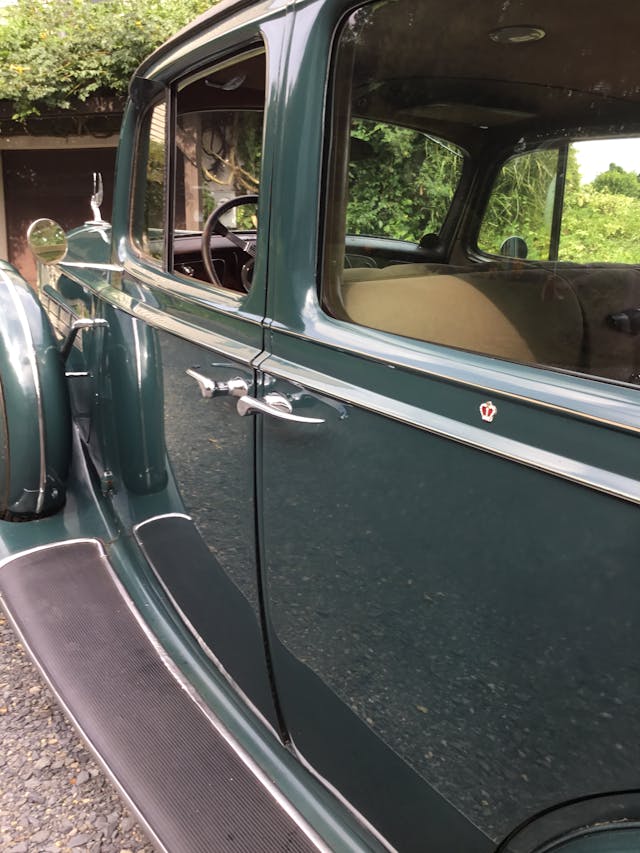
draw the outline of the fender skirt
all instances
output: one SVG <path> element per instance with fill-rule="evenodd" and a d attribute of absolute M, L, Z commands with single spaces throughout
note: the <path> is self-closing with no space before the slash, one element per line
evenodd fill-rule
<path fill-rule="evenodd" d="M 8 262 L 0 261 L 0 519 L 12 521 L 24 521 L 52 514 L 63 506 L 71 449 L 70 411 L 64 367 L 50 323 L 34 291 Z"/>

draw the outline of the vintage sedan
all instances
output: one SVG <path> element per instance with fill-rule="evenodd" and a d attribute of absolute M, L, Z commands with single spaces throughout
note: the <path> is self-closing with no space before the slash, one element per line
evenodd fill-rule
<path fill-rule="evenodd" d="M 627 853 L 640 850 L 640 578 L 635 555 L 640 519 L 640 15 L 632 3 L 587 4 L 572 0 L 355 2 L 351 0 L 233 1 L 215 7 L 145 61 L 135 74 L 122 131 L 112 215 L 100 211 L 101 179 L 95 175 L 92 219 L 66 235 L 50 220 L 35 221 L 28 236 L 39 263 L 37 292 L 6 263 L 0 267 L 0 510 L 0 594 L 6 612 L 55 693 L 160 848 L 175 853 L 321 850 L 450 853 Z"/>

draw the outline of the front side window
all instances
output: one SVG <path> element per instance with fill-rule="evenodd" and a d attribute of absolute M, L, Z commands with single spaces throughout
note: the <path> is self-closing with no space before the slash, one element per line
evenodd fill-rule
<path fill-rule="evenodd" d="M 251 288 L 258 226 L 257 212 L 262 156 L 263 118 L 265 91 L 265 55 L 263 50 L 257 50 L 242 58 L 210 70 L 179 88 L 176 99 L 173 267 L 176 273 L 213 285 L 243 293 Z"/>
<path fill-rule="evenodd" d="M 637 339 L 640 329 L 640 241 L 640 107 L 634 75 L 622 49 L 603 54 L 599 24 L 589 15 L 578 22 L 567 7 L 549 13 L 548 28 L 526 26 L 482 3 L 475 14 L 453 19 L 450 7 L 439 1 L 402 0 L 364 6 L 344 19 L 333 54 L 321 278 L 321 307 L 333 318 L 408 338 L 510 361 L 640 385 Z M 611 21 L 611 38 L 629 40 Z M 599 62 L 585 62 L 585 49 L 600 57 Z"/>

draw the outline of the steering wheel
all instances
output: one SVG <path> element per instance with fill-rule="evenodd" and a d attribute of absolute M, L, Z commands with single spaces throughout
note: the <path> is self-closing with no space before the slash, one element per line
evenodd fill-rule
<path fill-rule="evenodd" d="M 223 215 L 233 208 L 245 205 L 258 203 L 258 195 L 243 195 L 231 199 L 219 205 L 209 216 L 203 229 L 202 236 L 201 251 L 204 264 L 211 281 L 219 287 L 223 287 L 222 283 L 216 273 L 211 252 L 211 239 L 214 234 L 224 237 L 240 249 L 247 257 L 243 264 L 241 271 L 241 278 L 244 289 L 248 292 L 251 286 L 251 278 L 256 256 L 256 249 L 255 240 L 244 240 L 231 230 L 226 227 L 220 220 Z"/>

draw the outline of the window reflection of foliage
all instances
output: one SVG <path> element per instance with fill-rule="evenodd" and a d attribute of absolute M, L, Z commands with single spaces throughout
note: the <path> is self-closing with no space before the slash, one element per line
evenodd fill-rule
<path fill-rule="evenodd" d="M 640 250 L 638 246 L 638 235 L 640 231 L 640 198 L 636 194 L 637 175 L 612 164 L 607 172 L 601 173 L 589 184 L 577 186 L 574 190 L 565 194 L 565 201 L 560 244 L 560 259 L 577 263 L 604 262 L 637 264 L 640 260 Z"/>
<path fill-rule="evenodd" d="M 440 231 L 460 178 L 463 161 L 461 153 L 451 145 L 441 143 L 414 130 L 381 122 L 357 119 L 352 123 L 352 139 L 361 141 L 352 143 L 352 154 L 349 165 L 349 198 L 347 210 L 347 232 L 351 234 L 367 234 L 417 242 L 427 233 Z"/>

